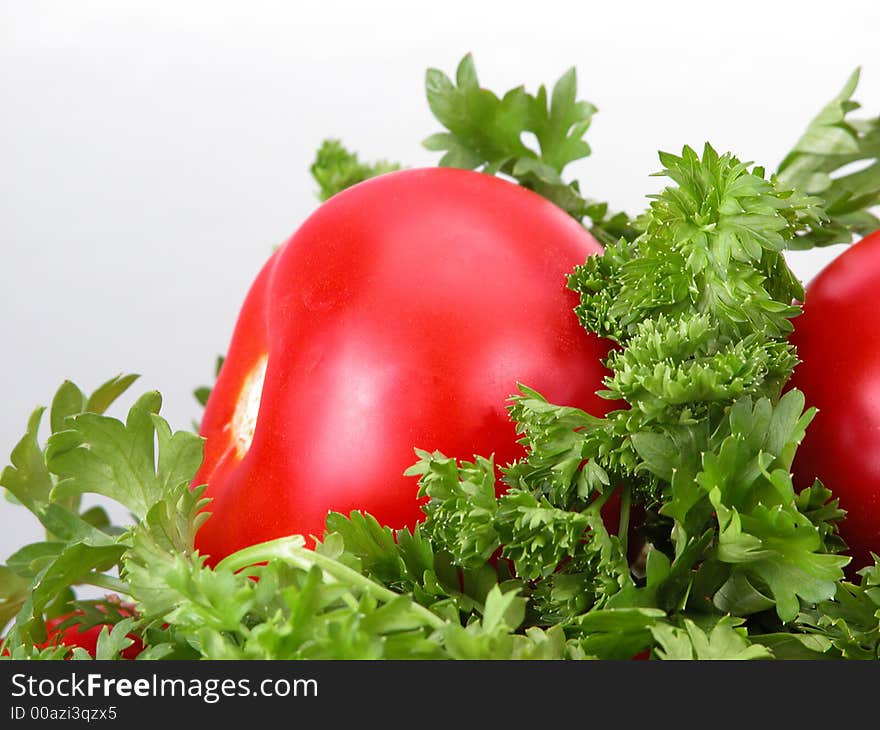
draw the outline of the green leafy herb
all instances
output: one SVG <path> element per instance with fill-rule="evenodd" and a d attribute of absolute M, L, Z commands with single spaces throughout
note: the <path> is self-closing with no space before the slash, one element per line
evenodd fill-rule
<path fill-rule="evenodd" d="M 848 559 L 839 555 L 834 523 L 841 516 L 821 484 L 798 495 L 791 484 L 790 464 L 812 416 L 799 392 L 780 393 L 797 359 L 787 338 L 802 292 L 781 254 L 797 235 L 827 220 L 818 199 L 793 190 L 707 145 L 701 157 L 687 147 L 680 156 L 662 153 L 663 173 L 675 183 L 658 194 L 640 220 L 641 234 L 632 241 L 622 240 L 574 271 L 569 285 L 582 296 L 577 312 L 585 327 L 618 342 L 607 361 L 610 371 L 603 396 L 620 405 L 601 419 L 571 407 L 551 405 L 536 392 L 524 386 L 510 409 L 528 453 L 525 458 L 502 469 L 507 492 L 496 498 L 491 459 L 459 464 L 441 454 L 424 452 L 410 473 L 419 475 L 422 493 L 429 497 L 425 531 L 463 566 L 474 566 L 497 550 L 513 561 L 515 574 L 527 579 L 537 619 L 565 626 L 587 655 L 617 657 L 613 643 L 635 653 L 655 642 L 659 658 L 765 657 L 769 648 L 751 644 L 749 620 L 774 621 L 796 633 L 801 609 L 834 600 Z M 643 533 L 642 568 L 627 543 L 632 504 L 653 517 Z M 602 508 L 619 491 L 622 525 L 616 535 L 608 533 Z"/>
<path fill-rule="evenodd" d="M 45 528 L 45 538 L 16 550 L 0 568 L 0 627 L 7 629 L 0 654 L 13 659 L 89 659 L 83 648 L 45 646 L 47 618 L 66 615 L 62 626 L 101 627 L 95 659 L 119 659 L 138 637 L 144 659 L 622 659 L 649 655 L 655 659 L 878 658 L 880 646 L 880 562 L 861 571 L 857 584 L 844 579 L 838 524 L 846 516 L 821 482 L 796 493 L 790 474 L 793 458 L 814 414 L 798 391 L 785 389 L 797 356 L 787 338 L 804 292 L 782 258 L 785 250 L 845 241 L 879 224 L 869 210 L 877 201 L 876 123 L 849 120 L 857 73 L 811 125 L 774 177 L 707 146 L 659 156 L 669 184 L 635 221 L 581 196 L 579 183 L 563 180 L 565 167 L 591 152 L 584 138 L 596 108 L 578 99 L 574 70 L 532 96 L 518 86 L 500 97 L 480 86 L 470 55 L 460 62 L 454 82 L 437 69 L 427 72 L 428 105 L 447 131 L 428 138 L 426 146 L 444 153 L 440 163 L 505 175 L 549 198 L 600 236 L 606 250 L 572 271 L 568 285 L 581 299 L 575 312 L 584 328 L 614 341 L 603 392 L 610 409 L 602 418 L 547 399 L 523 383 L 509 408 L 526 455 L 515 463 L 498 465 L 490 454 L 468 461 L 422 449 L 408 474 L 417 480 L 426 520 L 413 529 L 390 529 L 362 512 L 331 513 L 313 548 L 298 534 L 250 546 L 212 564 L 195 549 L 197 532 L 211 514 L 204 485 L 192 485 L 202 458 L 202 440 L 191 432 L 174 432 L 160 415 L 161 397 L 153 391 L 136 398 L 123 421 L 104 413 L 137 377 L 117 375 L 88 396 L 72 382 L 63 382 L 50 403 L 46 445 L 38 438 L 46 408 L 35 409 L 0 478 L 8 498 L 33 514 Z M 326 141 L 311 168 L 322 198 L 398 165 L 363 163 L 334 139 Z M 131 525 L 114 526 L 101 507 L 81 508 L 85 493 L 115 501 L 131 512 Z M 110 591 L 135 605 L 133 616 L 114 600 L 84 601 L 76 593 L 84 584 Z M 839 175 L 844 165 L 869 162 L 861 172 Z M 204 406 L 211 388 L 195 391 Z"/>
<path fill-rule="evenodd" d="M 880 202 L 880 117 L 858 120 L 849 116 L 861 106 L 852 98 L 859 80 L 860 70 L 856 69 L 849 78 L 840 93 L 823 108 L 779 166 L 778 175 L 783 182 L 804 192 L 822 198 L 829 219 L 820 226 L 811 226 L 794 240 L 789 247 L 800 249 L 853 241 L 853 236 L 861 236 L 880 228 L 880 221 L 872 211 Z M 860 169 L 852 170 L 854 164 Z"/>
<path fill-rule="evenodd" d="M 400 169 L 400 164 L 383 160 L 371 163 L 360 162 L 357 154 L 346 149 L 338 139 L 327 139 L 322 143 L 310 168 L 312 176 L 319 186 L 318 197 L 321 201 L 325 201 L 337 193 L 360 182 L 385 173 Z"/>
<path fill-rule="evenodd" d="M 635 235 L 631 222 L 624 213 L 609 214 L 608 205 L 582 197 L 579 182 L 565 182 L 561 174 L 570 163 L 589 155 L 591 150 L 584 138 L 596 109 L 591 103 L 577 99 L 577 81 L 575 68 L 565 71 L 549 94 L 543 84 L 535 95 L 528 94 L 522 86 L 511 89 L 501 97 L 480 86 L 472 56 L 468 54 L 459 62 L 454 81 L 439 69 L 428 69 L 426 76 L 426 93 L 429 106 L 436 119 L 449 131 L 432 134 L 423 143 L 428 150 L 444 152 L 439 166 L 479 169 L 490 174 L 504 174 L 547 198 L 579 220 L 590 218 L 592 232 L 605 243 L 622 236 L 630 238 Z M 528 136 L 533 136 L 536 144 L 529 147 Z"/>

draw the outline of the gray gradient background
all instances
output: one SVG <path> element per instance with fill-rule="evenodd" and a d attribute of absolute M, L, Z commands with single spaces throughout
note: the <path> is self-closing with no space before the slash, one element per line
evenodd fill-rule
<path fill-rule="evenodd" d="M 880 6 L 870 2 L 619 2 L 615 3 L 421 2 L 378 3 L 162 2 L 0 0 L 0 383 L 0 455 L 5 460 L 36 404 L 47 404 L 59 382 L 68 377 L 88 390 L 119 371 L 139 371 L 138 391 L 156 387 L 165 395 L 164 413 L 175 427 L 187 427 L 200 411 L 190 391 L 212 380 L 214 357 L 224 351 L 246 289 L 274 245 L 284 240 L 317 205 L 307 168 L 322 137 L 339 136 L 367 157 L 391 157 L 410 165 L 433 164 L 437 157 L 420 148 L 420 140 L 437 129 L 422 96 L 424 68 L 437 65 L 450 73 L 463 53 L 473 50 L 482 81 L 497 91 L 523 81 L 530 90 L 576 64 L 582 93 L 601 108 L 588 137 L 595 154 L 571 168 L 589 192 L 635 212 L 656 187 L 657 151 L 710 140 L 719 150 L 733 149 L 740 157 L 775 166 L 821 104 L 833 96 L 856 65 L 864 66 L 859 98 L 869 112 L 880 113 L 880 60 L 875 52 Z M 0 559 L 40 533 L 35 521 L 21 509 L 0 501 Z M 840 249 L 791 255 L 795 272 L 807 280 Z"/>

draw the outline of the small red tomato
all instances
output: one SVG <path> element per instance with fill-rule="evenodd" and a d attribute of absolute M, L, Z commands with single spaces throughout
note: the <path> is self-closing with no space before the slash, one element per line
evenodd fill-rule
<path fill-rule="evenodd" d="M 92 657 L 96 656 L 98 637 L 105 626 L 113 627 L 109 624 L 99 624 L 83 630 L 81 623 L 75 623 L 62 628 L 62 624 L 73 618 L 79 617 L 84 615 L 82 611 L 73 611 L 46 620 L 47 640 L 35 646 L 42 649 L 54 646 L 64 646 L 72 648 L 80 647 L 87 651 Z M 125 659 L 135 659 L 144 648 L 143 643 L 138 635 L 131 634 L 127 635 L 134 642 L 121 652 L 121 656 Z M 134 606 L 119 603 L 117 607 L 119 614 L 124 617 L 135 616 Z M 9 651 L 5 648 L 3 655 L 9 655 Z M 115 595 L 110 601 L 117 603 Z"/>
<path fill-rule="evenodd" d="M 97 650 L 97 642 L 101 632 L 106 624 L 99 624 L 83 630 L 81 624 L 74 624 L 64 628 L 58 628 L 61 624 L 73 617 L 82 615 L 82 612 L 74 612 L 46 620 L 46 626 L 48 635 L 46 641 L 38 645 L 41 648 L 60 645 L 71 647 L 82 647 L 94 658 Z M 141 638 L 129 633 L 129 637 L 134 641 L 131 645 L 122 651 L 121 656 L 125 659 L 135 659 L 144 648 Z M 129 615 L 129 610 L 120 607 L 120 614 Z"/>
<path fill-rule="evenodd" d="M 880 232 L 875 232 L 853 245 L 829 264 L 807 285 L 802 315 L 793 320 L 795 328 L 791 340 L 796 346 L 801 363 L 796 367 L 790 385 L 804 392 L 807 405 L 817 407 L 818 411 L 794 460 L 793 471 L 796 486 L 801 489 L 809 486 L 818 477 L 833 493 L 847 513 L 839 531 L 851 550 L 853 569 L 871 563 L 870 551 L 880 552 L 880 299 L 876 296 L 880 277 Z"/>
<path fill-rule="evenodd" d="M 461 458 L 493 454 L 500 466 L 523 455 L 507 411 L 508 399 L 523 382 L 552 400 L 602 415 L 613 405 L 595 395 L 604 378 L 608 343 L 584 331 L 573 312 L 579 298 L 566 287 L 566 275 L 602 248 L 581 225 L 547 200 L 511 182 L 473 171 L 433 168 L 392 172 L 350 188 L 324 203 L 267 262 L 248 293 L 213 393 L 207 404 L 200 431 L 206 439 L 205 459 L 194 483 L 207 483 L 211 516 L 197 535 L 197 548 L 213 562 L 244 546 L 290 534 L 321 536 L 328 511 L 364 510 L 391 527 L 412 526 L 422 518 L 416 480 L 402 474 L 415 461 L 414 446 Z"/>

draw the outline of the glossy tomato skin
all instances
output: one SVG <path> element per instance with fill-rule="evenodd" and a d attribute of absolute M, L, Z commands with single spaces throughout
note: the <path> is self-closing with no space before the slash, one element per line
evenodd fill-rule
<path fill-rule="evenodd" d="M 242 547 L 288 534 L 321 536 L 327 511 L 365 510 L 391 527 L 412 526 L 422 518 L 415 479 L 402 474 L 415 461 L 414 446 L 465 459 L 493 453 L 500 466 L 523 454 L 506 409 L 519 381 L 536 389 L 552 401 L 578 406 L 598 416 L 613 405 L 594 394 L 602 387 L 608 343 L 582 329 L 573 313 L 578 297 L 566 288 L 567 273 L 602 248 L 578 223 L 540 196 L 501 179 L 470 171 L 434 168 L 390 173 L 348 189 L 323 204 L 268 261 L 249 292 L 200 429 L 206 440 L 206 457 L 195 483 L 207 482 L 212 516 L 198 533 L 197 546 L 212 562 Z M 236 413 L 261 361 L 267 363 L 252 440 L 237 438 Z"/>
<path fill-rule="evenodd" d="M 817 407 L 818 411 L 796 456 L 793 466 L 796 487 L 803 489 L 818 478 L 832 491 L 848 514 L 841 526 L 841 535 L 848 545 L 853 559 L 852 570 L 871 563 L 870 551 L 880 552 L 880 297 L 880 232 L 875 232 L 855 244 L 836 258 L 809 283 L 806 289 L 803 314 L 794 320 L 794 331 L 791 340 L 797 347 L 800 362 L 789 385 L 804 391 L 807 405 Z"/>

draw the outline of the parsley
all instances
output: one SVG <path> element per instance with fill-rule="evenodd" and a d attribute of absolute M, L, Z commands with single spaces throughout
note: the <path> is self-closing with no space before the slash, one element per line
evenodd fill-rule
<path fill-rule="evenodd" d="M 826 105 L 808 127 L 805 133 L 783 160 L 778 169 L 779 176 L 786 184 L 823 199 L 828 218 L 821 227 L 813 227 L 798 237 L 791 247 L 801 249 L 838 243 L 847 243 L 880 227 L 880 221 L 872 211 L 880 202 L 880 116 L 858 121 L 849 117 L 850 113 L 861 108 L 852 98 L 859 80 L 860 70 L 856 69 L 849 78 L 840 93 Z M 843 169 L 858 162 L 860 170 L 847 172 Z"/>
<path fill-rule="evenodd" d="M 480 170 L 490 174 L 503 174 L 546 197 L 578 220 L 589 219 L 591 232 L 604 244 L 623 236 L 631 239 L 635 234 L 633 223 L 625 213 L 610 213 L 608 204 L 583 197 L 578 181 L 566 182 L 562 175 L 567 165 L 590 154 L 591 150 L 584 137 L 597 110 L 590 102 L 577 99 L 577 80 L 575 68 L 571 68 L 560 77 L 549 94 L 543 84 L 535 95 L 528 94 L 523 87 L 516 87 L 499 96 L 480 86 L 472 56 L 468 54 L 458 64 L 454 82 L 439 69 L 429 69 L 426 74 L 426 95 L 430 110 L 447 131 L 431 135 L 423 143 L 428 150 L 444 152 L 438 165 Z M 525 142 L 527 135 L 533 135 L 537 145 L 531 147 Z"/>
<path fill-rule="evenodd" d="M 327 139 L 322 143 L 310 168 L 311 174 L 319 186 L 318 197 L 323 202 L 344 189 L 375 176 L 400 169 L 399 164 L 383 160 L 372 163 L 364 163 L 359 160 L 358 155 L 346 149 L 338 139 Z"/>
<path fill-rule="evenodd" d="M 475 566 L 496 550 L 513 561 L 515 574 L 530 582 L 539 625 L 542 620 L 565 626 L 585 653 L 616 658 L 618 650 L 595 635 L 597 617 L 628 651 L 654 643 L 659 657 L 768 656 L 767 647 L 750 645 L 750 619 L 772 620 L 795 631 L 801 609 L 834 599 L 848 559 L 838 555 L 833 523 L 840 515 L 820 485 L 802 495 L 794 492 L 789 471 L 794 453 L 812 416 L 799 392 L 780 393 L 797 359 L 787 338 L 801 288 L 784 263 L 783 251 L 799 234 L 827 219 L 818 199 L 786 188 L 776 179 L 706 146 L 701 156 L 687 147 L 680 156 L 662 153 L 663 173 L 674 183 L 655 196 L 639 223 L 643 232 L 631 242 L 623 239 L 575 270 L 568 285 L 582 296 L 577 313 L 586 328 L 614 339 L 620 347 L 609 355 L 605 397 L 623 405 L 600 419 L 573 408 L 551 404 L 525 386 L 510 408 L 528 455 L 502 471 L 508 492 L 495 498 L 493 464 L 486 458 L 459 464 L 438 453 L 419 452 L 420 463 L 409 472 L 420 476 L 422 494 L 429 496 L 425 531 L 463 566 Z M 631 504 L 655 515 L 643 576 L 629 564 L 626 527 L 616 536 L 606 530 L 600 510 L 614 491 L 622 492 L 622 526 L 628 523 Z"/>
<path fill-rule="evenodd" d="M 877 122 L 850 120 L 858 73 L 819 115 L 774 175 L 707 146 L 659 156 L 668 185 L 634 220 L 582 196 L 579 183 L 562 177 L 567 166 L 591 152 L 584 138 L 596 107 L 578 98 L 575 70 L 533 95 L 518 87 L 499 96 L 480 86 L 471 56 L 464 57 L 453 80 L 434 68 L 426 73 L 428 104 L 445 131 L 427 138 L 426 147 L 444 153 L 439 163 L 504 175 L 554 201 L 602 240 L 606 251 L 574 269 L 567 284 L 580 297 L 576 313 L 584 327 L 614 341 L 603 396 L 616 404 L 603 419 L 547 399 L 523 383 L 509 408 L 527 455 L 513 464 L 496 465 L 490 454 L 465 462 L 436 451 L 418 450 L 408 474 L 418 480 L 426 520 L 414 529 L 392 530 L 365 513 L 331 514 L 314 550 L 296 535 L 244 548 L 211 567 L 195 549 L 195 535 L 210 514 L 203 486 L 191 486 L 202 457 L 202 440 L 192 432 L 174 432 L 160 415 L 161 396 L 149 391 L 133 401 L 123 421 L 105 414 L 137 376 L 115 376 L 88 396 L 72 382 L 63 382 L 50 403 L 46 444 L 37 437 L 47 409 L 35 409 L 0 478 L 8 496 L 43 524 L 45 538 L 17 550 L 0 569 L 0 625 L 8 629 L 2 645 L 12 659 L 88 659 L 85 650 L 43 646 L 47 618 L 73 612 L 64 625 L 103 626 L 95 658 L 118 659 L 137 635 L 144 643 L 143 658 L 302 659 L 626 659 L 647 651 L 656 659 L 878 658 L 880 645 L 880 564 L 863 569 L 856 583 L 845 580 L 837 525 L 845 516 L 822 483 L 795 493 L 790 466 L 813 414 L 798 391 L 784 388 L 797 358 L 787 339 L 803 290 L 782 257 L 786 250 L 846 241 L 877 226 Z M 363 163 L 334 139 L 324 142 L 311 169 L 322 200 L 367 178 L 398 168 L 393 162 Z M 83 494 L 98 494 L 128 508 L 133 523 L 113 526 L 103 508 L 82 509 Z M 78 601 L 76 591 L 83 584 L 104 588 L 135 603 L 133 616 L 112 601 Z M 861 172 L 835 176 L 844 164 L 869 161 Z M 203 405 L 211 390 L 203 386 L 195 394 Z"/>

